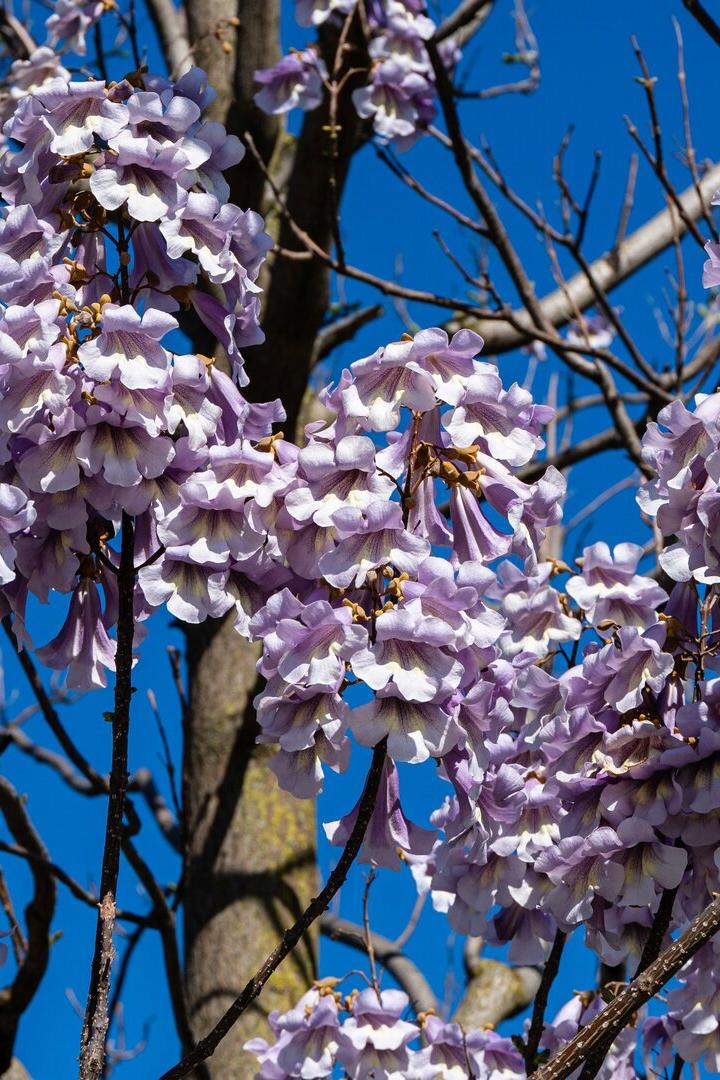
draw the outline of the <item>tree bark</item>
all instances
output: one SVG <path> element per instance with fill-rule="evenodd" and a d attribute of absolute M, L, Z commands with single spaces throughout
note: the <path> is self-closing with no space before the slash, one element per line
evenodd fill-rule
<path fill-rule="evenodd" d="M 186 791 L 187 850 L 185 906 L 186 984 L 194 1036 L 203 1036 L 215 1023 L 275 945 L 281 933 L 308 903 L 316 887 L 314 804 L 282 793 L 267 766 L 268 748 L 254 746 L 256 723 L 252 703 L 258 650 L 242 641 L 229 621 L 212 627 L 212 637 L 188 636 L 191 720 L 187 732 L 185 785 Z M 307 988 L 315 975 L 314 941 L 306 940 L 292 955 L 263 993 L 263 999 L 245 1013 L 208 1063 L 212 1078 L 250 1076 L 255 1060 L 242 1052 L 243 1042 L 268 1030 L 264 1019 L 274 1007 L 285 1011 Z"/>

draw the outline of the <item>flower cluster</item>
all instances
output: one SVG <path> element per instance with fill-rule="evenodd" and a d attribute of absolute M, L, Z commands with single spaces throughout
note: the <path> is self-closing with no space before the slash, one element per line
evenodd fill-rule
<path fill-rule="evenodd" d="M 244 1045 L 259 1061 L 256 1080 L 284 1080 L 331 1077 L 337 1064 L 351 1080 L 464 1080 L 470 1076 L 486 1080 L 527 1080 L 525 1062 L 516 1042 L 488 1029 L 463 1028 L 459 1023 L 445 1021 L 433 1012 L 422 1013 L 411 1023 L 408 997 L 404 992 L 370 987 L 344 995 L 336 989 L 343 980 L 328 978 L 316 983 L 287 1014 L 271 1013 L 269 1019 L 274 1042 L 257 1037 Z M 577 992 L 543 1028 L 540 1051 L 553 1053 L 599 1014 L 606 1003 L 598 992 Z M 631 1026 L 615 1041 L 598 1074 L 601 1080 L 638 1080 L 633 1061 L 638 1033 Z M 650 1017 L 642 1025 L 644 1063 L 663 1068 L 672 1033 L 678 1027 L 671 1017 L 661 1023 Z M 698 1015 L 697 1026 L 702 1027 L 701 1014 L 712 1031 L 718 1024 L 710 1003 L 699 1010 L 697 1004 L 688 1002 Z M 670 996 L 680 1011 L 682 989 Z"/>
<path fill-rule="evenodd" d="M 330 1077 L 336 1064 L 341 1065 L 345 1075 L 357 1080 L 373 1077 L 390 1080 L 457 1080 L 471 1075 L 508 1080 L 525 1076 L 522 1057 L 511 1041 L 487 1030 L 466 1032 L 457 1024 L 444 1022 L 432 1013 L 420 1015 L 420 1026 L 406 1019 L 409 1003 L 407 995 L 399 990 L 381 990 L 371 987 L 344 995 L 336 990 L 339 980 L 326 978 L 301 998 L 296 1007 L 284 1014 L 273 1012 L 268 1019 L 276 1040 L 271 1044 L 260 1038 L 249 1041 L 244 1048 L 257 1056 L 259 1063 L 258 1080 L 289 1080 L 294 1077 Z M 418 1048 L 421 1034 L 424 1047 Z"/>
<path fill-rule="evenodd" d="M 324 766 L 345 767 L 351 732 L 357 743 L 371 747 L 386 739 L 389 758 L 382 776 L 381 791 L 365 842 L 364 857 L 382 865 L 399 866 L 397 851 L 427 855 L 434 835 L 404 819 L 394 762 L 445 761 L 478 735 L 467 719 L 473 701 L 484 692 L 487 666 L 500 660 L 507 620 L 491 603 L 500 586 L 487 562 L 506 555 L 505 571 L 544 576 L 548 566 L 538 563 L 536 550 L 546 526 L 557 520 L 562 479 L 552 470 L 531 486 L 515 475 L 541 444 L 539 429 L 551 414 L 516 385 L 505 391 L 494 366 L 474 359 L 482 339 L 463 330 L 450 339 L 437 328 L 391 344 L 354 363 L 323 396 L 330 419 L 308 426 L 305 446 L 297 452 L 278 439 L 273 442 L 284 483 L 256 502 L 249 519 L 258 530 L 267 529 L 266 552 L 272 551 L 287 576 L 249 622 L 249 632 L 264 643 L 259 669 L 268 682 L 256 702 L 263 742 L 280 744 L 273 765 L 281 785 L 304 797 L 320 791 Z M 356 810 L 326 828 L 332 843 L 344 844 L 355 820 Z M 579 621 L 563 615 L 565 639 L 579 635 Z M 437 507 L 440 492 L 450 493 L 446 518 Z M 558 605 L 558 594 L 549 586 L 542 602 Z"/>
<path fill-rule="evenodd" d="M 636 963 L 656 927 L 664 897 L 674 899 L 667 935 L 684 927 L 720 889 L 720 689 L 715 586 L 720 582 L 720 392 L 667 406 L 642 442 L 655 476 L 640 490 L 640 506 L 670 541 L 659 562 L 675 585 L 671 593 L 640 570 L 641 547 L 597 543 L 585 549 L 576 571 L 542 554 L 547 530 L 560 521 L 564 479 L 552 467 L 531 484 L 520 473 L 543 447 L 542 430 L 553 414 L 519 385 L 504 386 L 495 365 L 478 360 L 483 340 L 472 331 L 421 330 L 352 363 L 321 395 L 325 418 L 307 425 L 299 446 L 282 437 L 282 406 L 246 402 L 243 350 L 260 342 L 258 274 L 271 242 L 257 213 L 229 204 L 225 170 L 242 159 L 243 147 L 205 114 L 213 93 L 195 68 L 175 81 L 136 72 L 118 82 L 73 79 L 53 47 L 44 47 L 10 69 L 0 153 L 0 604 L 21 645 L 28 645 L 27 598 L 67 597 L 64 624 L 37 654 L 79 690 L 104 685 L 115 664 L 120 564 L 116 537 L 132 536 L 136 646 L 146 617 L 162 606 L 187 623 L 230 614 L 239 633 L 260 642 L 259 741 L 277 747 L 272 766 L 280 785 L 302 798 L 320 793 L 326 768 L 345 770 L 353 744 L 387 751 L 360 859 L 397 870 L 405 861 L 456 931 L 508 946 L 511 960 L 541 964 L 557 935 L 583 927 L 586 943 L 605 964 Z M 350 1077 L 391 1077 L 524 1076 L 523 1058 L 515 1043 L 427 1016 L 408 1021 L 404 993 L 371 987 L 344 998 L 328 982 L 313 987 L 293 1011 L 271 1017 L 275 1043 L 253 1042 L 263 1078 L 330 1076 L 337 1061 Z M 402 143 L 415 137 L 433 114 L 433 85 L 425 45 L 435 28 L 416 0 L 367 0 L 371 81 L 353 99 L 381 137 Z M 717 1070 L 720 1053 L 718 950 L 708 945 L 670 991 L 666 1016 L 642 1021 L 643 1052 L 661 1064 L 674 1051 Z M 329 76 L 312 47 L 259 74 L 258 104 L 273 111 L 319 105 Z M 398 763 L 420 765 L 432 758 L 448 789 L 427 830 L 402 811 Z M 82 52 L 84 36 L 104 7 L 67 1 L 47 20 L 51 43 Z M 541 1048 L 551 1053 L 602 1009 L 602 998 L 577 994 L 542 1035 Z M 179 330 L 184 311 L 192 313 L 221 347 L 216 358 L 186 353 Z M 315 25 L 353 15 L 355 0 L 301 0 L 299 21 Z M 634 1030 L 617 1040 L 602 1075 L 634 1078 Z M 346 844 L 360 804 L 324 827 L 332 845 Z"/>
<path fill-rule="evenodd" d="M 655 520 L 663 536 L 676 539 L 661 554 L 661 566 L 674 581 L 695 581 L 706 584 L 720 583 L 720 545 L 718 540 L 720 496 L 720 393 L 697 396 L 694 409 L 690 410 L 681 400 L 673 401 L 658 414 L 658 422 L 649 424 L 643 443 L 643 455 L 655 472 L 655 478 L 641 488 L 638 499 L 641 509 Z"/>
<path fill-rule="evenodd" d="M 28 592 L 45 601 L 50 590 L 71 596 L 65 624 L 39 654 L 48 666 L 69 669 L 69 685 L 84 689 L 106 683 L 106 669 L 114 668 L 114 644 L 109 636 L 117 616 L 117 555 L 111 543 L 125 514 L 135 519 L 136 565 L 142 565 L 136 597 L 137 622 L 163 602 L 178 616 L 197 619 L 248 602 L 243 582 L 260 580 L 264 533 L 250 525 L 243 510 L 250 494 L 281 484 L 271 448 L 256 449 L 280 414 L 278 405 L 249 406 L 240 392 L 244 377 L 241 349 L 260 340 L 257 273 L 270 243 L 258 214 L 230 205 L 223 170 L 242 159 L 243 147 L 203 114 L 213 95 L 202 72 L 194 69 L 177 81 L 147 76 L 112 84 L 54 74 L 21 96 L 3 130 L 7 140 L 0 164 L 0 276 L 5 307 L 0 322 L 0 452 L 2 456 L 0 562 L 3 602 L 21 639 Z M 179 309 L 190 307 L 225 349 L 233 375 L 224 374 L 209 358 L 177 352 Z"/>
<path fill-rule="evenodd" d="M 367 84 L 353 91 L 353 101 L 359 117 L 370 121 L 377 137 L 402 149 L 409 147 L 435 117 L 435 78 L 426 45 L 438 29 L 425 10 L 426 5 L 418 0 L 374 0 L 367 4 L 361 22 L 368 32 Z M 270 68 L 257 71 L 254 76 L 261 87 L 255 97 L 256 103 L 267 113 L 281 114 L 298 107 L 306 111 L 318 108 L 329 83 L 328 69 L 316 45 L 300 51 L 293 50 Z M 352 17 L 358 5 L 356 0 L 296 0 L 296 16 L 301 26 L 318 28 L 327 23 L 339 24 Z M 440 57 L 450 70 L 458 61 L 461 54 L 450 38 L 439 44 Z"/>

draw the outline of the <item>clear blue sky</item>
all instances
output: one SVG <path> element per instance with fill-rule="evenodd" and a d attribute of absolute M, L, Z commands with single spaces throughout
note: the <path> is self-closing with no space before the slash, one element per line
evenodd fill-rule
<path fill-rule="evenodd" d="M 685 13 L 679 0 L 609 0 L 601 5 L 573 0 L 529 0 L 528 11 L 542 51 L 542 86 L 532 97 L 506 97 L 467 105 L 466 133 L 473 139 L 485 134 L 509 178 L 531 203 L 539 198 L 549 211 L 557 197 L 551 178 L 552 157 L 569 123 L 577 128 L 567 168 L 571 181 L 588 178 L 595 148 L 604 150 L 603 171 L 588 235 L 587 252 L 601 254 L 614 235 L 631 146 L 622 117 L 629 113 L 647 134 L 646 109 L 629 38 L 637 33 L 654 75 L 671 170 L 684 187 L 687 181 L 672 156 L 682 139 L 673 14 L 680 20 L 684 34 L 697 157 L 717 160 L 720 151 L 712 79 L 718 53 Z M 470 265 L 471 243 L 452 223 L 413 198 L 366 147 L 353 165 L 342 219 L 348 257 L 355 264 L 392 278 L 402 264 L 402 282 L 457 295 L 464 289 L 460 274 L 445 260 L 431 234 L 435 227 Z M 81 906 L 60 885 L 50 972 L 22 1025 L 16 1051 L 36 1080 L 64 1080 L 73 1076 L 81 1023 L 66 998 L 69 990 L 83 1002 L 94 929 L 94 912 Z M 55 776 L 10 749 L 3 758 L 3 771 L 29 798 L 28 807 L 53 858 L 87 886 L 98 879 L 105 805 L 69 794 Z M 120 1067 L 123 1080 L 148 1080 L 176 1059 L 176 1047 L 162 973 L 158 938 L 149 933 L 125 987 L 127 1039 L 132 1046 L 150 1022 L 148 1049 L 137 1059 Z M 130 765 L 149 765 L 164 785 L 160 743 L 146 699 L 146 689 L 154 688 L 179 761 L 179 717 L 165 657 L 167 643 L 181 644 L 180 635 L 157 616 L 137 667 Z M 666 285 L 665 267 L 672 268 L 672 255 L 666 255 L 615 293 L 615 302 L 624 306 L 628 325 L 650 357 L 671 360 L 652 315 Z M 510 0 L 498 0 L 485 30 L 467 52 L 468 86 L 478 88 L 507 79 L 500 55 L 514 47 Z M 449 937 L 447 923 L 428 906 L 407 951 L 424 969 L 441 998 L 449 957 L 462 951 Z M 374 927 L 391 937 L 400 932 L 412 906 L 414 891 L 409 874 L 394 875 L 384 870 L 373 888 L 371 907 Z M 108 695 L 88 696 L 64 716 L 74 737 L 98 768 L 105 769 L 110 753 L 110 728 L 102 719 Z M 470 209 L 448 160 L 428 139 L 403 159 L 441 197 Z M 567 511 L 570 517 L 631 468 L 618 454 L 572 473 Z M 431 765 L 402 769 L 404 809 L 421 825 L 446 792 Z M 601 537 L 611 542 L 643 536 L 629 493 L 593 517 L 585 543 Z M 359 751 L 344 778 L 330 777 L 319 807 L 321 819 L 332 820 L 352 806 L 361 782 L 367 757 Z M 554 287 L 541 242 L 510 212 L 506 216 L 526 266 L 541 293 Z M 338 366 L 363 355 L 405 329 L 391 303 L 385 301 L 385 313 L 336 358 Z M 593 962 L 577 942 L 567 950 L 562 975 L 551 996 L 551 1013 L 575 988 L 591 985 Z M 162 881 L 175 880 L 177 864 L 151 820 L 145 820 L 140 845 Z M 631 228 L 663 206 L 657 184 L 642 164 Z M 322 941 L 321 974 L 340 974 L 360 964 L 360 956 Z M 5 682 L 9 716 L 29 701 L 20 672 L 6 655 Z M 702 303 L 701 251 L 686 244 L 688 285 L 691 298 Z M 8 857 L 2 864 L 19 907 L 29 893 L 26 870 Z M 342 895 L 342 914 L 358 918 L 363 871 L 355 870 Z M 122 904 L 140 910 L 147 904 L 131 873 L 123 865 Z M 513 354 L 500 361 L 505 381 L 524 378 L 528 358 Z M 39 640 L 46 640 L 61 615 L 57 604 L 34 618 Z M 419 325 L 431 325 L 443 316 L 414 306 L 410 314 Z M 346 298 L 366 303 L 375 299 L 367 290 L 348 282 Z M 284 45 L 297 44 L 301 36 L 293 28 L 288 0 Z M 33 718 L 26 729 L 40 741 L 48 741 L 40 718 Z M 579 436 L 603 423 L 597 414 L 578 425 Z M 325 873 L 335 853 L 322 841 L 319 849 Z M 537 392 L 542 396 L 552 362 L 538 375 Z"/>

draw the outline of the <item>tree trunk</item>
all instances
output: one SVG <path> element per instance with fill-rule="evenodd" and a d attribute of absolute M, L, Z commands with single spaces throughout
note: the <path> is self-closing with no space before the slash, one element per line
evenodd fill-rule
<path fill-rule="evenodd" d="M 295 919 L 316 890 L 314 803 L 281 792 L 266 762 L 271 749 L 255 746 L 256 722 L 251 700 L 255 690 L 257 649 L 246 644 L 228 621 L 205 629 L 204 641 L 197 633 L 188 636 L 192 720 L 188 725 L 184 779 L 186 792 L 187 842 L 185 921 L 186 982 L 193 1030 L 197 1038 L 207 1032 L 276 944 L 281 931 Z M 228 1080 L 251 1075 L 254 1059 L 241 1052 L 246 1039 L 267 1032 L 265 1017 L 274 1007 L 285 1011 L 305 991 L 315 975 L 314 941 L 307 940 L 277 973 L 254 1008 L 245 1013 L 208 1063 L 211 1076 Z"/>

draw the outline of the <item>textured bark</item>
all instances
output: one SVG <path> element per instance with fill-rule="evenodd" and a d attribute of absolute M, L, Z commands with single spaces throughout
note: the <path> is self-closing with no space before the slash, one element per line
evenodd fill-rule
<path fill-rule="evenodd" d="M 311 801 L 300 801 L 280 791 L 267 765 L 268 750 L 254 746 L 256 727 L 251 701 L 257 651 L 243 643 L 229 623 L 215 627 L 211 641 L 189 638 L 192 722 L 188 726 L 186 786 L 188 844 L 185 916 L 187 989 L 193 1030 L 197 1038 L 209 1030 L 278 941 L 279 936 L 307 904 L 316 888 L 314 807 Z M 313 941 L 306 941 L 298 948 L 264 992 L 261 1001 L 245 1013 L 207 1065 L 213 1078 L 250 1076 L 254 1060 L 241 1052 L 244 1041 L 266 1029 L 264 1018 L 273 1008 L 286 1009 L 305 990 L 315 974 Z"/>
<path fill-rule="evenodd" d="M 281 128 L 279 118 L 263 113 L 254 103 L 253 96 L 256 89 L 253 79 L 253 71 L 272 65 L 280 56 L 279 40 L 280 0 L 191 0 L 186 4 L 188 33 L 194 63 L 208 74 L 210 84 L 219 95 L 209 110 L 211 118 L 222 121 L 230 133 L 240 137 L 246 131 L 250 132 L 265 161 L 269 161 Z M 244 208 L 260 208 L 264 184 L 263 173 L 249 154 L 229 175 L 232 201 Z M 227 21 L 231 18 L 237 19 L 239 24 L 236 28 Z"/>
<path fill-rule="evenodd" d="M 45 865 L 48 859 L 48 853 L 29 816 L 23 799 L 6 779 L 0 776 L 0 813 L 13 840 L 34 857 L 28 864 L 32 879 L 32 895 L 24 909 L 25 931 L 27 946 L 11 981 L 0 989 L 0 1076 L 12 1069 L 14 1061 L 13 1050 L 20 1020 L 30 1004 L 46 973 L 50 952 L 50 928 L 55 909 L 56 895 L 55 881 Z"/>
<path fill-rule="evenodd" d="M 275 945 L 282 932 L 317 891 L 314 803 L 298 800 L 281 791 L 266 764 L 271 750 L 255 747 L 256 723 L 254 709 L 256 648 L 248 646 L 227 623 L 186 628 L 191 711 L 187 719 L 184 783 L 187 818 L 185 917 L 186 986 L 192 1026 L 196 1037 L 206 1033 Z M 339 104 L 340 133 L 336 155 L 331 159 L 327 133 L 328 111 L 324 108 L 308 115 L 296 144 L 282 132 L 277 120 L 263 116 L 252 103 L 252 70 L 272 64 L 278 54 L 279 0 L 239 0 L 235 9 L 217 0 L 191 0 L 187 5 L 188 27 L 195 63 L 204 68 L 218 93 L 213 114 L 238 136 L 249 130 L 263 159 L 287 194 L 289 206 L 299 222 L 323 247 L 332 244 L 330 183 L 333 167 L 340 192 L 345 181 L 350 157 L 360 138 L 360 124 L 348 101 L 355 83 L 350 80 Z M 326 316 L 329 277 L 323 265 L 276 258 L 262 278 L 266 296 L 263 324 L 267 344 L 246 354 L 253 400 L 281 397 L 289 416 L 285 431 L 292 438 L 298 416 L 313 406 L 305 398 L 316 338 Z M 311 937 L 297 949 L 207 1063 L 212 1079 L 251 1076 L 256 1062 L 241 1050 L 244 1040 L 269 1033 L 265 1017 L 273 1008 L 288 1009 L 307 988 L 315 973 L 315 938 Z M 231 199 L 243 207 L 261 207 L 264 175 L 249 153 L 231 178 Z M 275 211 L 267 225 L 285 248 L 298 246 Z M 355 28 L 346 63 L 357 63 L 359 28 Z M 330 70 L 336 37 L 327 34 L 323 45 Z M 222 21 L 237 12 L 240 24 L 236 32 Z M 199 335 L 195 346 L 202 352 L 212 351 Z M 217 35 L 232 43 L 232 53 L 226 53 Z"/>
<path fill-rule="evenodd" d="M 519 1013 L 533 1001 L 541 981 L 541 971 L 534 967 L 513 967 L 493 959 L 482 957 L 479 952 L 481 945 L 480 939 L 468 939 L 465 948 L 465 967 L 468 981 L 462 998 L 452 1019 L 468 1030 L 472 1028 L 494 1027 L 502 1021 Z"/>

